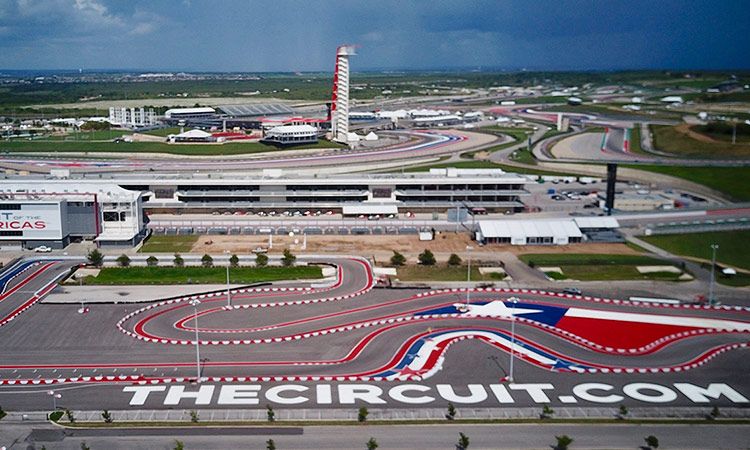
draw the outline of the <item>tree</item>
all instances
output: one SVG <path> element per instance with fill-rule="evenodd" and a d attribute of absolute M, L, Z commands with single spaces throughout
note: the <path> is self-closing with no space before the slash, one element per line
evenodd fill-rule
<path fill-rule="evenodd" d="M 91 450 L 89 446 L 88 447 L 84 440 L 80 445 L 81 450 Z"/>
<path fill-rule="evenodd" d="M 152 255 L 153 256 L 149 256 L 146 260 L 147 266 L 152 267 L 154 267 L 158 265 L 158 258 Z"/>
<path fill-rule="evenodd" d="M 234 254 L 230 257 L 229 262 L 231 267 L 235 268 L 239 266 L 239 257 L 235 254 Z"/>
<path fill-rule="evenodd" d="M 68 409 L 65 409 L 65 415 L 69 421 L 71 423 L 75 423 L 75 419 L 76 420 L 74 415 L 73 412 Z"/>
<path fill-rule="evenodd" d="M 199 416 L 197 411 L 193 410 L 192 409 L 189 413 L 191 422 L 195 423 L 199 422 Z"/>
<path fill-rule="evenodd" d="M 434 254 L 428 249 L 425 250 L 425 251 L 420 254 L 419 253 L 418 259 L 419 263 L 426 266 L 431 266 L 435 265 L 436 261 Z"/>
<path fill-rule="evenodd" d="M 269 450 L 276 450 L 276 448 L 275 443 L 273 439 L 268 439 L 270 440 L 266 441 L 266 449 Z"/>
<path fill-rule="evenodd" d="M 0 420 L 6 416 L 7 414 L 0 405 Z"/>
<path fill-rule="evenodd" d="M 184 450 L 184 444 L 182 441 L 176 440 L 175 439 L 175 443 L 174 450 Z"/>
<path fill-rule="evenodd" d="M 646 444 L 648 448 L 657 449 L 659 446 L 659 441 L 657 437 L 653 435 L 648 435 L 645 439 Z"/>
<path fill-rule="evenodd" d="M 364 406 L 359 408 L 358 413 L 358 421 L 361 422 L 365 422 L 369 413 L 368 409 Z"/>
<path fill-rule="evenodd" d="M 273 409 L 270 405 L 266 405 L 267 413 L 267 420 L 270 422 L 274 422 L 275 420 L 275 413 Z"/>
<path fill-rule="evenodd" d="M 101 267 L 104 259 L 104 255 L 97 249 L 93 249 L 88 253 L 87 258 L 89 264 L 96 267 Z"/>
<path fill-rule="evenodd" d="M 718 418 L 720 414 L 719 408 L 716 406 L 714 406 L 711 411 L 710 414 L 711 418 L 714 419 Z"/>
<path fill-rule="evenodd" d="M 457 266 L 461 265 L 462 261 L 462 260 L 456 253 L 450 255 L 447 264 L 450 266 Z"/>
<path fill-rule="evenodd" d="M 267 266 L 268 262 L 269 259 L 267 255 L 263 253 L 258 253 L 256 256 L 255 262 L 257 267 L 263 267 Z"/>
<path fill-rule="evenodd" d="M 202 266 L 208 268 L 213 266 L 213 259 L 210 255 L 206 254 L 205 253 L 201 259 L 202 265 Z"/>
<path fill-rule="evenodd" d="M 555 447 L 556 450 L 567 450 L 569 445 L 575 440 L 566 435 L 561 435 L 563 436 L 555 436 L 557 443 Z"/>
<path fill-rule="evenodd" d="M 546 419 L 551 418 L 554 414 L 554 410 L 548 405 L 544 405 L 542 412 L 540 415 L 541 420 L 542 419 Z"/>
<path fill-rule="evenodd" d="M 457 445 L 456 443 L 456 448 L 462 450 L 466 450 L 469 446 L 470 442 L 468 436 L 461 432 L 459 434 L 459 439 Z"/>
<path fill-rule="evenodd" d="M 113 422 L 113 418 L 111 414 L 108 410 L 104 409 L 101 415 L 105 423 L 111 423 Z"/>
<path fill-rule="evenodd" d="M 296 256 L 288 249 L 284 249 L 283 253 L 282 262 L 283 266 L 288 267 L 289 267 L 293 266 L 296 260 Z"/>
<path fill-rule="evenodd" d="M 122 253 L 116 260 L 119 266 L 122 267 L 128 267 L 130 264 L 131 260 L 127 255 L 123 254 Z"/>
<path fill-rule="evenodd" d="M 173 265 L 176 267 L 183 267 L 184 265 L 184 259 L 179 254 L 175 254 L 173 261 Z"/>
<path fill-rule="evenodd" d="M 448 420 L 452 420 L 455 418 L 456 412 L 455 406 L 450 402 L 448 404 L 446 417 Z"/>
<path fill-rule="evenodd" d="M 629 411 L 628 411 L 627 407 L 623 404 L 622 403 L 619 407 L 619 408 L 617 416 L 618 419 L 625 419 L 627 416 Z"/>
<path fill-rule="evenodd" d="M 393 251 L 393 255 L 391 256 L 390 261 L 391 265 L 397 267 L 403 266 L 406 262 L 406 260 L 405 256 L 400 253 L 396 251 Z"/>
<path fill-rule="evenodd" d="M 380 446 L 379 445 L 373 436 L 367 441 L 366 446 L 367 450 L 374 450 L 378 448 Z"/>

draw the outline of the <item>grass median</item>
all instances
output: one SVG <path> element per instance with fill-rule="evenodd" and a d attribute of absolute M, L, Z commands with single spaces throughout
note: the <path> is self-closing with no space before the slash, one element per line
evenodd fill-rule
<path fill-rule="evenodd" d="M 88 276 L 83 279 L 84 284 L 91 285 L 142 285 L 205 284 L 221 284 L 226 282 L 226 267 L 126 267 L 124 268 L 102 268 L 97 276 Z M 248 284 L 284 280 L 317 279 L 322 278 L 322 268 L 315 266 L 297 266 L 291 267 L 270 266 L 266 267 L 239 267 L 230 269 L 230 284 Z"/>
<path fill-rule="evenodd" d="M 634 280 L 679 281 L 683 271 L 671 271 L 665 270 L 643 273 L 638 270 L 638 266 L 674 266 L 670 263 L 659 259 L 646 256 L 634 255 L 606 255 L 584 254 L 528 254 L 519 256 L 522 261 L 532 267 L 559 267 L 563 273 L 550 271 L 546 274 L 556 280 L 572 279 L 586 281 Z"/>
<path fill-rule="evenodd" d="M 454 282 L 467 281 L 467 266 L 453 266 L 437 265 L 433 266 L 413 265 L 408 265 L 397 268 L 397 278 L 401 281 L 439 281 Z M 472 267 L 471 272 L 471 281 L 500 281 L 505 278 L 505 274 L 497 273 L 493 273 L 481 274 L 478 267 Z"/>
<path fill-rule="evenodd" d="M 190 252 L 193 246 L 198 239 L 199 236 L 195 235 L 151 235 L 138 252 L 142 253 L 186 253 Z"/>
<path fill-rule="evenodd" d="M 49 153 L 161 153 L 193 156 L 232 155 L 272 152 L 283 150 L 318 149 L 327 148 L 343 148 L 340 144 L 322 140 L 315 144 L 310 144 L 281 148 L 257 142 L 235 142 L 220 144 L 170 144 L 162 142 L 138 142 L 120 143 L 105 141 L 67 141 L 33 140 L 31 141 L 0 141 L 0 152 Z"/>

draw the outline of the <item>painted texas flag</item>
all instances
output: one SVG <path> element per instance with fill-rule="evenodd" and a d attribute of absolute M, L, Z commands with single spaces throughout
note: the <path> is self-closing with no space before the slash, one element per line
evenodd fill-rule
<path fill-rule="evenodd" d="M 750 332 L 749 322 L 706 317 L 686 316 L 683 312 L 671 314 L 633 313 L 601 309 L 556 306 L 540 303 L 501 301 L 466 305 L 458 303 L 451 308 L 467 317 L 514 317 L 546 326 L 553 327 L 552 331 L 560 331 L 563 335 L 569 333 L 608 349 L 641 349 L 652 344 L 667 340 L 672 340 L 690 335 L 714 332 Z M 435 314 L 435 311 L 429 312 L 425 311 L 419 314 Z"/>

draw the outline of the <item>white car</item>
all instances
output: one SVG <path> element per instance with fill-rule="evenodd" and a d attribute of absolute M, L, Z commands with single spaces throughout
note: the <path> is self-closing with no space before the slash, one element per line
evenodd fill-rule
<path fill-rule="evenodd" d="M 43 245 L 35 248 L 33 250 L 38 253 L 48 253 L 52 251 L 52 248 Z"/>

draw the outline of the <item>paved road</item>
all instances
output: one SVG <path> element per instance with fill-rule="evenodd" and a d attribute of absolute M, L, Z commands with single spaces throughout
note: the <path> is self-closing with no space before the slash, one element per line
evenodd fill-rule
<path fill-rule="evenodd" d="M 747 447 L 750 425 L 581 425 L 570 424 L 488 425 L 460 425 L 446 424 L 426 426 L 338 426 L 304 427 L 302 434 L 283 435 L 272 429 L 258 431 L 251 429 L 212 429 L 209 437 L 204 430 L 171 430 L 168 435 L 152 435 L 142 430 L 69 430 L 61 440 L 60 431 L 38 426 L 33 434 L 30 426 L 13 426 L 0 431 L 0 438 L 11 437 L 21 441 L 8 449 L 26 449 L 26 436 L 37 437 L 36 450 L 43 445 L 50 449 L 79 449 L 82 441 L 93 449 L 173 449 L 177 438 L 189 449 L 265 448 L 267 439 L 273 439 L 278 449 L 364 449 L 367 441 L 373 436 L 382 449 L 453 449 L 461 432 L 470 438 L 470 449 L 548 449 L 556 443 L 555 436 L 568 435 L 574 439 L 573 449 L 633 449 L 645 444 L 644 437 L 654 434 L 659 440 L 660 448 L 699 449 L 738 449 Z"/>
<path fill-rule="evenodd" d="M 153 167 L 155 163 L 162 162 L 160 170 L 167 171 L 224 170 L 257 170 L 271 168 L 293 168 L 319 166 L 364 164 L 390 159 L 413 159 L 468 151 L 492 145 L 499 139 L 493 135 L 451 130 L 416 130 L 388 132 L 393 136 L 400 137 L 403 141 L 397 144 L 381 148 L 360 147 L 355 149 L 301 150 L 275 155 L 268 153 L 217 158 L 213 157 L 187 157 L 183 155 L 166 155 L 128 154 L 126 158 L 116 154 L 91 157 L 86 154 L 72 156 L 41 154 L 13 155 L 0 157 L 0 166 L 15 169 L 22 169 L 46 172 L 54 168 L 65 168 L 75 172 L 105 172 L 144 171 Z"/>

